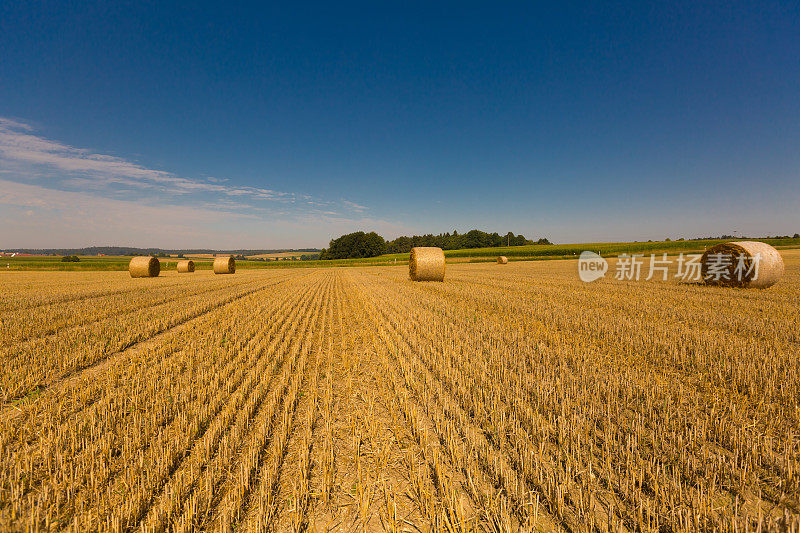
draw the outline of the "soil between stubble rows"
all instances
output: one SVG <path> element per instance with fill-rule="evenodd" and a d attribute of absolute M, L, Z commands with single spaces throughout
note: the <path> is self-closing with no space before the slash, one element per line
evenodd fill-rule
<path fill-rule="evenodd" d="M 798 468 L 800 437 L 796 348 L 798 318 L 792 306 L 798 291 L 797 257 L 787 254 L 787 279 L 770 291 L 739 291 L 657 282 L 578 282 L 573 262 L 448 266 L 447 282 L 413 284 L 401 268 L 320 269 L 285 272 L 244 272 L 223 287 L 196 297 L 196 311 L 164 330 L 144 325 L 145 310 L 133 309 L 112 327 L 149 333 L 136 346 L 117 353 L 79 344 L 101 361 L 63 380 L 44 367 L 21 367 L 47 386 L 5 410 L 0 425 L 0 528 L 12 530 L 216 530 L 275 531 L 664 530 L 798 528 Z M 118 293 L 111 275 L 102 273 L 110 295 L 91 289 L 90 276 L 82 273 L 80 289 L 99 304 Z M 181 297 L 165 305 L 165 315 L 182 310 Z M 97 324 L 87 343 L 100 342 L 104 326 Z M 206 280 L 201 276 L 168 281 L 190 285 Z M 47 283 L 36 287 L 38 300 L 47 301 Z M 52 304 L 27 310 L 51 313 Z"/>

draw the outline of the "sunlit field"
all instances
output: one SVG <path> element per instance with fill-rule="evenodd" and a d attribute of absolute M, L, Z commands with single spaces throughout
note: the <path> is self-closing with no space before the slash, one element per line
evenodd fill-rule
<path fill-rule="evenodd" d="M 147 531 L 235 530 L 240 531 L 730 531 L 800 529 L 800 251 L 785 251 L 786 273 L 782 281 L 766 291 L 716 288 L 674 281 L 617 281 L 612 275 L 590 284 L 579 281 L 576 261 L 448 264 L 445 283 L 411 283 L 407 267 L 242 270 L 231 276 L 163 272 L 159 278 L 131 279 L 127 272 L 0 272 L 0 530 Z"/>

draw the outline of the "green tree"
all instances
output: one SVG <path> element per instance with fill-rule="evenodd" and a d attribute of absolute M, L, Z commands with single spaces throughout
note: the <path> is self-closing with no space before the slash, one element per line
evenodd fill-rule
<path fill-rule="evenodd" d="M 473 248 L 495 247 L 508 245 L 515 246 L 531 245 L 535 243 L 521 235 L 515 235 L 511 231 L 502 236 L 498 233 L 488 233 L 475 229 L 460 235 L 456 230 L 452 233 L 442 233 L 437 235 L 429 234 L 409 236 L 402 236 L 386 243 L 386 252 L 391 253 L 408 253 L 413 247 L 422 246 L 428 246 L 439 247 L 446 250 Z M 330 256 L 331 248 L 321 254 L 320 258 L 335 258 Z M 539 244 L 551 244 L 547 239 L 541 239 Z M 343 245 L 337 242 L 337 246 Z"/>
<path fill-rule="evenodd" d="M 387 249 L 386 241 L 381 236 L 374 232 L 366 233 L 360 231 L 353 233 L 344 235 L 336 239 L 331 240 L 327 249 L 323 249 L 320 255 L 320 259 L 337 259 L 360 258 L 374 257 L 386 253 Z"/>

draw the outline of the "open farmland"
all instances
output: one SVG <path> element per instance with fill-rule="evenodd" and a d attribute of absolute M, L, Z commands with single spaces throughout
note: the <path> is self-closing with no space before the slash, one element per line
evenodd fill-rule
<path fill-rule="evenodd" d="M 149 531 L 231 530 L 392 531 L 663 531 L 800 529 L 800 252 L 785 251 L 786 273 L 781 283 L 765 291 L 716 288 L 659 281 L 579 281 L 574 260 L 448 265 L 446 283 L 411 283 L 405 267 L 244 270 L 232 276 L 167 272 L 154 279 L 131 279 L 123 272 L 0 272 L 0 530 Z"/>
<path fill-rule="evenodd" d="M 615 257 L 623 253 L 657 254 L 702 253 L 712 246 L 728 242 L 732 239 L 690 240 L 634 242 L 582 243 L 567 244 L 509 246 L 444 250 L 448 262 L 494 262 L 497 256 L 506 256 L 512 261 L 520 261 L 564 259 L 574 259 L 584 250 L 594 251 L 605 257 Z M 374 257 L 329 260 L 287 261 L 262 261 L 254 259 L 265 258 L 276 259 L 299 258 L 303 255 L 316 256 L 317 252 L 296 251 L 248 256 L 248 260 L 237 260 L 237 268 L 298 268 L 352 266 L 390 266 L 408 263 L 409 253 L 390 253 Z M 80 262 L 61 262 L 61 256 L 20 256 L 0 258 L 0 270 L 12 271 L 47 270 L 72 271 L 111 270 L 127 271 L 131 256 L 80 256 Z M 764 242 L 782 250 L 800 249 L 800 238 L 757 238 L 759 242 Z M 210 269 L 215 255 L 228 255 L 221 253 L 186 253 L 184 258 L 194 260 L 198 270 Z M 180 258 L 174 256 L 160 259 L 163 270 L 173 269 Z"/>

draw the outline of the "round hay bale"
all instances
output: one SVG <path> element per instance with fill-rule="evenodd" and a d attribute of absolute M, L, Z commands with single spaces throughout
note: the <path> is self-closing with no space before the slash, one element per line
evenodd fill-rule
<path fill-rule="evenodd" d="M 505 256 L 499 256 L 497 259 L 497 263 L 500 264 L 507 264 L 508 262 L 508 258 Z"/>
<path fill-rule="evenodd" d="M 182 260 L 177 263 L 177 271 L 180 273 L 190 273 L 195 271 L 195 266 L 193 260 Z"/>
<path fill-rule="evenodd" d="M 235 261 L 232 256 L 216 257 L 213 264 L 213 270 L 215 274 L 235 274 Z"/>
<path fill-rule="evenodd" d="M 138 256 L 133 258 L 132 258 L 129 264 L 129 270 L 131 277 L 136 278 L 151 277 L 155 277 L 159 276 L 160 270 L 160 262 L 157 258 L 149 256 Z"/>
<path fill-rule="evenodd" d="M 444 281 L 445 269 L 445 258 L 442 249 L 437 247 L 415 247 L 411 249 L 409 261 L 409 275 L 411 280 L 416 281 Z"/>
<path fill-rule="evenodd" d="M 701 259 L 701 269 L 702 277 L 706 284 L 720 286 L 750 288 L 767 288 L 778 282 L 784 273 L 784 262 L 779 252 L 773 247 L 765 243 L 753 241 L 740 241 L 716 245 L 706 250 Z"/>

